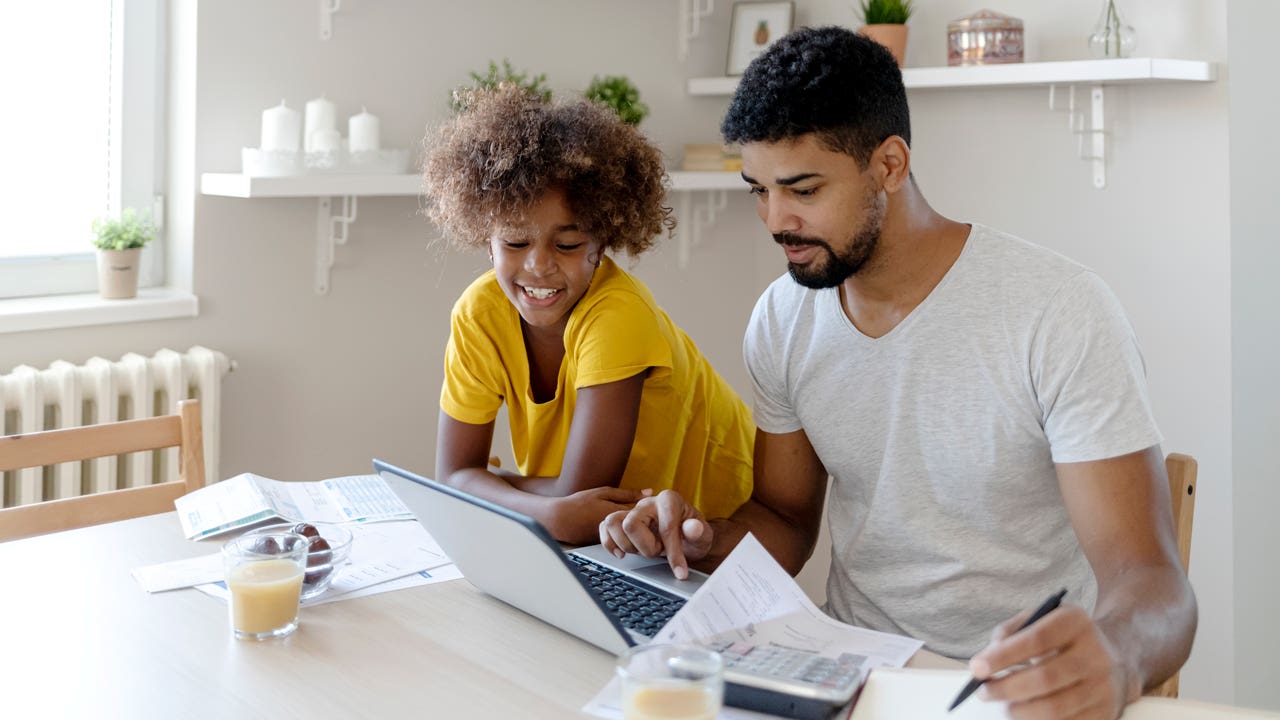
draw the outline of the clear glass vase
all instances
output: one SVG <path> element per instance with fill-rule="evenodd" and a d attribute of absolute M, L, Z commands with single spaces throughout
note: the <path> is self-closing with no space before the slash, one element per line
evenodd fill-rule
<path fill-rule="evenodd" d="M 1103 6 L 1101 15 L 1089 40 L 1092 57 L 1101 59 L 1130 57 L 1136 45 L 1136 36 L 1133 28 L 1123 22 L 1117 9 L 1115 0 L 1105 0 Z"/>

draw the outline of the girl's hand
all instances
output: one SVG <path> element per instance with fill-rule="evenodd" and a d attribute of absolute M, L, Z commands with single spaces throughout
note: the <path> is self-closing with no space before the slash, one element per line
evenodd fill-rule
<path fill-rule="evenodd" d="M 548 529 L 558 541 L 579 545 L 598 542 L 598 527 L 604 518 L 615 511 L 632 509 L 637 502 L 651 494 L 650 490 L 639 491 L 606 486 L 586 489 L 558 498 L 548 498 L 552 505 Z"/>

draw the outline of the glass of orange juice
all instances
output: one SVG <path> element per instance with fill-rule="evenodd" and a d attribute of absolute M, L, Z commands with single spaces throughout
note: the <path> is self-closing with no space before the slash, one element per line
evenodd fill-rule
<path fill-rule="evenodd" d="M 297 628 L 300 594 L 307 560 L 308 538 L 293 532 L 270 532 L 243 536 L 227 541 L 222 550 L 226 584 L 230 593 L 230 623 L 237 639 L 263 640 L 287 635 Z"/>
<path fill-rule="evenodd" d="M 714 720 L 723 704 L 723 662 L 718 653 L 697 645 L 657 643 L 629 648 L 617 661 L 617 672 L 621 681 L 624 720 Z"/>

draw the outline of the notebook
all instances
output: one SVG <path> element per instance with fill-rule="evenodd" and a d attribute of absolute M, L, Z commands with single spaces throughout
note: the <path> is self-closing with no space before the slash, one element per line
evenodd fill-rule
<path fill-rule="evenodd" d="M 631 554 L 619 560 L 598 544 L 565 552 L 541 525 L 530 517 L 376 459 L 373 468 L 386 479 L 400 477 L 430 490 L 423 497 L 405 498 L 426 528 L 467 580 L 484 592 L 604 650 L 617 655 L 633 645 L 647 642 L 702 584 L 707 575 L 691 570 L 689 580 L 675 579 L 664 557 L 651 559 Z"/>

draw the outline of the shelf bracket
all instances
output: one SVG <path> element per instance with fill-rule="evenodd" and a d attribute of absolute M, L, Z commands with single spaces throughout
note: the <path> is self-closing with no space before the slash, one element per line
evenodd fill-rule
<path fill-rule="evenodd" d="M 356 220 L 358 207 L 356 196 L 341 196 L 342 206 L 342 213 L 334 215 L 332 211 L 334 198 L 324 196 L 318 200 L 315 278 L 315 292 L 320 295 L 328 294 L 336 245 L 345 245 L 348 240 L 349 225 Z"/>
<path fill-rule="evenodd" d="M 1085 124 L 1084 111 L 1077 111 L 1075 99 L 1075 85 L 1069 85 L 1067 109 L 1068 119 L 1068 128 L 1077 139 L 1077 153 L 1080 159 L 1090 161 L 1092 166 L 1092 183 L 1095 188 L 1103 190 L 1106 186 L 1106 139 L 1105 116 L 1105 93 L 1103 84 L 1091 84 L 1090 89 L 1090 115 L 1088 128 Z M 1049 106 L 1051 111 L 1058 109 L 1055 100 L 1056 85 L 1050 84 L 1049 89 Z M 1086 150 L 1086 139 L 1089 145 Z"/>
<path fill-rule="evenodd" d="M 326 41 L 332 38 L 332 16 L 338 12 L 341 4 L 341 0 L 319 0 L 320 8 L 320 39 Z"/>
<path fill-rule="evenodd" d="M 715 0 L 681 0 L 678 21 L 678 60 L 683 62 L 687 59 L 690 41 L 697 38 L 701 32 L 701 23 L 702 19 L 710 16 L 714 11 Z"/>
<path fill-rule="evenodd" d="M 700 191 L 701 201 L 695 206 L 693 199 L 694 191 L 682 192 L 680 216 L 685 225 L 685 232 L 678 233 L 677 265 L 680 270 L 687 269 L 690 260 L 691 248 L 700 244 L 703 230 L 714 224 L 716 217 L 727 205 L 727 189 Z"/>

